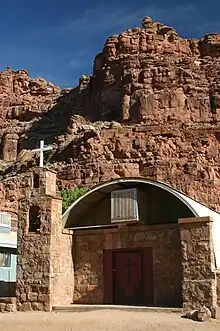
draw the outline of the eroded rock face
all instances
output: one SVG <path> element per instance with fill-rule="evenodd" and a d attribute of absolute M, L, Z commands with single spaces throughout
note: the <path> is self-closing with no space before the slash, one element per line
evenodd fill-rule
<path fill-rule="evenodd" d="M 54 104 L 61 91 L 59 87 L 47 82 L 42 78 L 38 78 L 34 79 L 30 78 L 26 70 L 19 70 L 14 72 L 9 67 L 6 72 L 0 72 L 0 115 L 2 119 L 16 119 L 20 121 L 29 121 L 34 118 L 41 115 L 41 113 L 46 111 L 50 109 Z"/>
<path fill-rule="evenodd" d="M 128 123 L 144 123 L 148 124 L 173 123 L 199 123 L 204 122 L 209 123 L 219 118 L 219 78 L 220 63 L 219 59 L 220 35 L 216 34 L 208 35 L 201 40 L 186 40 L 181 38 L 173 28 L 151 20 L 147 16 L 142 23 L 142 28 L 129 29 L 119 35 L 115 35 L 107 39 L 103 52 L 96 57 L 94 65 L 94 76 L 89 86 L 93 90 L 92 101 L 94 111 L 89 114 L 91 119 L 107 120 L 113 119 Z"/>
<path fill-rule="evenodd" d="M 19 150 L 19 137 L 24 133 L 28 131 L 33 124 L 41 118 L 54 107 L 61 93 L 61 89 L 53 84 L 47 82 L 42 78 L 31 79 L 26 70 L 13 71 L 8 67 L 6 72 L 0 72 L 0 158 L 6 161 L 15 161 Z"/>
<path fill-rule="evenodd" d="M 108 38 L 101 53 L 97 55 L 94 61 L 94 72 L 92 76 L 82 75 L 76 88 L 62 90 L 42 79 L 31 79 L 25 70 L 14 72 L 9 69 L 0 74 L 0 116 L 1 160 L 0 167 L 4 196 L 0 206 L 10 210 L 16 210 L 18 197 L 22 196 L 22 180 L 18 180 L 26 169 L 36 164 L 38 158 L 29 150 L 36 147 L 42 137 L 48 143 L 53 144 L 53 152 L 45 156 L 48 163 L 58 172 L 59 184 L 65 186 L 93 185 L 110 179 L 122 177 L 145 177 L 165 182 L 212 208 L 220 210 L 219 186 L 220 182 L 219 158 L 220 142 L 220 34 L 210 34 L 201 39 L 182 39 L 173 28 L 153 21 L 148 17 L 144 17 L 141 28 L 129 29 L 119 35 L 114 35 Z"/>

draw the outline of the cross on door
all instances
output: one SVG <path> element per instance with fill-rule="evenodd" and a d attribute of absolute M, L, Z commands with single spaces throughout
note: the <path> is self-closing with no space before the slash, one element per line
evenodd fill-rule
<path fill-rule="evenodd" d="M 135 267 L 135 264 L 131 263 L 131 260 L 129 256 L 127 259 L 127 263 L 124 264 L 124 265 L 127 269 L 128 278 L 129 282 L 131 278 L 131 269 L 134 265 Z"/>
<path fill-rule="evenodd" d="M 39 167 L 43 167 L 44 155 L 42 154 L 46 151 L 48 151 L 53 149 L 52 146 L 44 146 L 44 142 L 42 139 L 40 142 L 40 148 L 32 150 L 35 152 L 40 152 L 40 156 Z"/>

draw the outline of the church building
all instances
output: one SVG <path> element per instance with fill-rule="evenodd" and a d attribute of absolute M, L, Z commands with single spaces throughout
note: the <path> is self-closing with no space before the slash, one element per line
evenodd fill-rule
<path fill-rule="evenodd" d="M 27 182 L 26 196 L 20 201 L 19 207 L 17 272 L 16 293 L 18 310 L 51 310 L 55 307 L 79 304 L 99 304 L 132 305 L 167 307 L 182 307 L 186 309 L 197 308 L 204 305 L 212 309 L 220 305 L 220 215 L 178 191 L 161 182 L 140 178 L 122 178 L 100 183 L 72 204 L 62 216 L 62 201 L 57 193 L 56 184 L 56 173 L 45 168 L 36 167 L 26 174 Z"/>

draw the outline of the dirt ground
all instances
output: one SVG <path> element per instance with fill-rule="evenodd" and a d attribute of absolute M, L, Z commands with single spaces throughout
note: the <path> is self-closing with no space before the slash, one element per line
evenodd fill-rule
<path fill-rule="evenodd" d="M 184 319 L 179 314 L 175 314 L 148 312 L 132 312 L 108 310 L 84 312 L 66 312 L 52 313 L 36 312 L 0 314 L 0 330 L 9 331 L 91 331 L 114 331 L 150 331 L 154 330 L 169 331 L 197 330 L 202 331 L 220 331 L 220 320 L 214 320 L 204 323 L 194 322 L 190 320 Z"/>

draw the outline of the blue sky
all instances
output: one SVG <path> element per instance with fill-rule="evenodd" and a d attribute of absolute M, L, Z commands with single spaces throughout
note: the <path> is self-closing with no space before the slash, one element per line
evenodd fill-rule
<path fill-rule="evenodd" d="M 32 77 L 40 76 L 62 87 L 70 87 L 76 85 L 81 74 L 91 73 L 92 69 L 94 56 L 102 50 L 106 38 L 115 33 L 119 33 L 127 28 L 141 25 L 141 21 L 144 16 L 150 16 L 154 19 L 168 25 L 172 25 L 183 37 L 202 37 L 205 33 L 220 32 L 220 0 L 194 0 L 188 1 L 166 0 L 107 0 L 85 0 L 81 1 L 67 0 L 0 0 L 1 7 L 0 34 L 1 47 L 0 54 L 0 70 L 4 70 L 8 66 L 15 70 L 20 69 L 27 69 Z"/>

